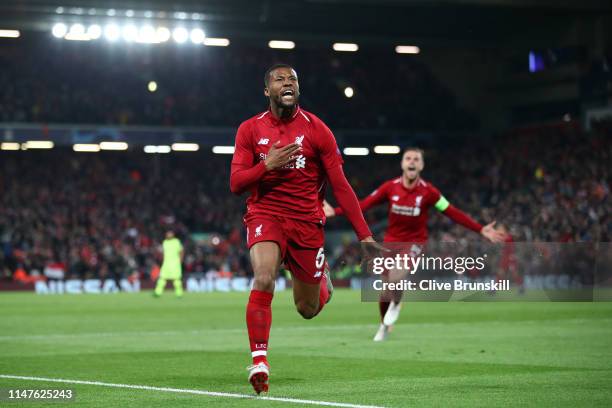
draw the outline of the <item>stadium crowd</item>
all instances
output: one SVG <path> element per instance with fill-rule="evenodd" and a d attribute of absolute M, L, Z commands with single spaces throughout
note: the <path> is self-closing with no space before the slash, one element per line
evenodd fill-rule
<path fill-rule="evenodd" d="M 181 126 L 235 126 L 237 120 L 246 118 L 263 109 L 268 104 L 263 94 L 263 74 L 272 62 L 285 62 L 298 66 L 302 92 L 301 101 L 334 128 L 389 128 L 427 130 L 454 129 L 473 129 L 477 122 L 476 117 L 458 106 L 453 94 L 440 83 L 423 63 L 409 56 L 365 49 L 357 53 L 336 53 L 318 48 L 300 48 L 290 52 L 233 45 L 227 48 L 164 45 L 156 46 L 137 45 L 130 47 L 101 43 L 82 43 L 45 38 L 25 39 L 18 44 L 4 44 L 0 51 L 0 89 L 0 122 L 77 123 Z M 348 100 L 344 94 L 345 86 L 354 88 L 354 96 Z M 156 81 L 157 89 L 153 94 L 147 90 L 149 81 Z"/>
<path fill-rule="evenodd" d="M 204 274 L 210 271 L 230 271 L 237 275 L 249 275 L 248 256 L 244 242 L 242 222 L 244 199 L 229 193 L 229 157 L 200 153 L 152 156 L 137 152 L 83 154 L 56 147 L 53 151 L 0 152 L 0 277 L 8 279 L 46 274 L 50 276 L 59 269 L 65 277 L 121 277 L 154 275 L 160 261 L 159 245 L 165 230 L 174 229 L 186 246 L 185 269 L 187 274 Z M 612 145 L 608 128 L 586 136 L 573 125 L 525 129 L 487 140 L 453 141 L 426 149 L 424 178 L 434 183 L 450 201 L 482 222 L 496 220 L 506 226 L 516 241 L 545 242 L 610 241 L 612 230 L 610 194 L 610 168 Z M 345 157 L 345 173 L 362 198 L 383 182 L 400 174 L 399 156 Z M 478 240 L 478 236 L 452 223 L 437 213 L 430 218 L 430 240 L 445 241 Z M 386 206 L 367 212 L 366 219 L 380 238 L 386 216 Z M 338 255 L 349 263 L 356 253 L 328 248 L 331 264 Z M 349 225 L 341 218 L 330 221 L 326 230 L 343 230 Z M 344 263 L 338 261 L 337 274 Z"/>

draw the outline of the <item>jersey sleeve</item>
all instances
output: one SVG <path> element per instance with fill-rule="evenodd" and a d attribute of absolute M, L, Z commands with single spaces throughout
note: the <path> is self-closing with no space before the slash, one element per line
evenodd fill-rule
<path fill-rule="evenodd" d="M 430 203 L 439 211 L 456 223 L 477 233 L 482 230 L 483 226 L 462 211 L 450 204 L 448 200 L 443 196 L 437 188 L 430 184 L 431 192 L 431 196 Z"/>
<path fill-rule="evenodd" d="M 380 204 L 387 200 L 388 196 L 388 191 L 391 185 L 389 181 L 387 181 L 359 202 L 362 211 L 366 211 L 371 208 Z M 341 207 L 335 207 L 334 210 L 336 215 L 343 215 L 344 213 Z"/>
<path fill-rule="evenodd" d="M 237 130 L 235 141 L 235 148 L 232 160 L 232 165 L 245 165 L 252 166 L 254 162 L 254 150 L 252 145 L 251 128 L 249 122 L 243 122 Z"/>
<path fill-rule="evenodd" d="M 336 139 L 330 129 L 320 120 L 316 119 L 315 122 L 315 129 L 317 133 L 319 153 L 322 164 L 325 170 L 343 165 L 343 161 L 341 153 L 337 145 Z"/>
<path fill-rule="evenodd" d="M 434 206 L 438 211 L 443 212 L 448 206 L 448 202 L 438 189 L 430 183 L 428 184 L 429 189 L 428 206 Z"/>
<path fill-rule="evenodd" d="M 236 137 L 234 155 L 232 159 L 230 174 L 230 190 L 235 194 L 240 194 L 249 189 L 259 181 L 266 172 L 264 160 L 254 166 L 255 159 L 250 127 L 248 122 L 244 122 L 238 129 Z"/>

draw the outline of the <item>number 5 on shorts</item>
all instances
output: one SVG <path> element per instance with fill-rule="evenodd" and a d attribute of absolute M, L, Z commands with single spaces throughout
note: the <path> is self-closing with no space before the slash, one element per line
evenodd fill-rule
<path fill-rule="evenodd" d="M 315 259 L 315 265 L 317 269 L 321 269 L 323 267 L 325 260 L 324 248 L 322 246 L 319 250 Z"/>

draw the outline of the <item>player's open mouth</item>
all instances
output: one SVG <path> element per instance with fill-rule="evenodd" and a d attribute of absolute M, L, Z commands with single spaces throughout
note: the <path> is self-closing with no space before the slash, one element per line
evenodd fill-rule
<path fill-rule="evenodd" d="M 294 96 L 294 91 L 292 90 L 286 90 L 281 93 L 281 96 Z"/>
<path fill-rule="evenodd" d="M 408 170 L 411 171 L 416 171 L 416 167 L 408 167 Z"/>

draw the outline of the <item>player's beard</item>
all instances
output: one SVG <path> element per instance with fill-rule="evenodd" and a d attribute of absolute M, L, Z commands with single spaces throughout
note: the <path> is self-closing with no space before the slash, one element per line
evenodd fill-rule
<path fill-rule="evenodd" d="M 280 93 L 276 98 L 276 105 L 281 108 L 284 109 L 291 110 L 297 106 L 299 98 L 301 98 L 296 93 L 293 98 L 293 102 L 287 103 L 283 101 L 283 97 Z"/>
<path fill-rule="evenodd" d="M 280 94 L 275 98 L 275 102 L 278 107 L 282 109 L 283 116 L 288 115 L 289 115 L 298 104 L 299 96 L 295 95 L 293 99 L 293 102 L 289 103 L 287 103 L 283 102 L 283 98 Z"/>

